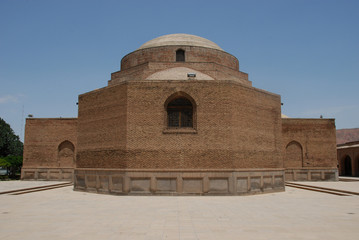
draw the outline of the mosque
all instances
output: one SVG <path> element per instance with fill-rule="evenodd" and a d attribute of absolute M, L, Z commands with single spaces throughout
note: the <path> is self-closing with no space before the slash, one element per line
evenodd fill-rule
<path fill-rule="evenodd" d="M 26 123 L 22 179 L 49 180 L 73 180 L 74 190 L 121 195 L 239 195 L 284 191 L 286 180 L 297 181 L 338 181 L 335 119 L 309 119 L 287 118 L 281 114 L 281 95 L 253 87 L 247 73 L 240 71 L 238 59 L 213 42 L 201 37 L 187 34 L 171 34 L 156 38 L 145 43 L 136 50 L 123 57 L 121 61 L 121 70 L 113 73 L 106 87 L 82 94 L 78 97 L 78 118 L 27 118 Z"/>

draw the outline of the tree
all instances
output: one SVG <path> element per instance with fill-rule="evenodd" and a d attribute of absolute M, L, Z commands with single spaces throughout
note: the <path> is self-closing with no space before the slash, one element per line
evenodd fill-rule
<path fill-rule="evenodd" d="M 0 156 L 5 157 L 10 155 L 15 156 L 22 156 L 23 152 L 23 143 L 20 141 L 19 136 L 15 135 L 9 124 L 7 124 L 1 117 L 0 119 Z"/>
<path fill-rule="evenodd" d="M 22 164 L 23 160 L 23 157 L 21 156 L 6 156 L 8 157 L 4 157 L 0 158 L 0 167 L 6 168 L 7 170 L 7 175 L 9 175 L 11 177 L 15 177 L 17 173 L 21 171 Z"/>
<path fill-rule="evenodd" d="M 16 172 L 21 171 L 22 162 L 23 148 L 23 144 L 20 140 L 18 136 L 13 131 L 9 124 L 8 124 L 0 117 L 0 167 L 5 167 L 8 171 L 8 175 L 15 176 Z"/>

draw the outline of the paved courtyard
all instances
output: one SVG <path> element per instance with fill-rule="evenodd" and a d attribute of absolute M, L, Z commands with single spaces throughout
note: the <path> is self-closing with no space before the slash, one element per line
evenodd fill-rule
<path fill-rule="evenodd" d="M 114 196 L 72 191 L 72 186 L 18 195 L 4 194 L 0 195 L 0 239 L 107 239 L 205 239 L 321 239 L 357 239 L 359 234 L 359 195 L 340 196 L 294 188 L 286 186 L 286 192 L 246 196 L 218 196 L 214 197 L 204 196 L 182 197 L 160 196 Z M 14 181 L 12 182 L 0 182 L 0 192 L 17 189 L 57 183 L 58 182 L 36 182 Z M 353 182 L 341 182 L 301 183 L 319 186 L 359 192 L 359 181 Z"/>

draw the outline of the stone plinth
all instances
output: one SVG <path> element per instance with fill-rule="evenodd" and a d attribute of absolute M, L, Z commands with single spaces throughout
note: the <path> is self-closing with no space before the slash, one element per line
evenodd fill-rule
<path fill-rule="evenodd" d="M 119 195 L 244 195 L 271 192 L 284 191 L 284 169 L 266 169 L 226 170 L 162 170 L 141 170 L 135 169 L 131 170 L 113 169 L 76 169 L 74 187 L 75 190 L 99 193 L 103 193 Z"/>
<path fill-rule="evenodd" d="M 24 180 L 43 180 L 50 181 L 48 180 L 59 181 L 63 180 L 66 181 L 73 181 L 74 172 L 74 168 L 44 168 L 38 167 L 40 168 L 22 168 L 21 175 L 21 179 Z"/>
<path fill-rule="evenodd" d="M 285 170 L 285 180 L 288 181 L 338 181 L 338 169 L 336 168 L 290 168 Z"/>

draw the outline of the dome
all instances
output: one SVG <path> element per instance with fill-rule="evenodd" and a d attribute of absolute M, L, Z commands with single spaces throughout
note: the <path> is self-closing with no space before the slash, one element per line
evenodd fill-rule
<path fill-rule="evenodd" d="M 187 34 L 168 34 L 170 35 L 166 35 L 158 37 L 147 42 L 142 45 L 139 49 L 143 49 L 155 47 L 166 46 L 182 45 L 187 46 L 193 46 L 209 48 L 215 49 L 223 51 L 217 44 L 207 39 L 198 36 Z"/>
<path fill-rule="evenodd" d="M 195 73 L 196 75 L 195 79 L 198 80 L 214 80 L 213 78 L 208 75 L 193 69 L 188 68 L 184 67 L 173 67 L 175 68 L 171 68 L 156 72 L 146 78 L 146 80 L 167 80 L 165 81 L 172 80 L 189 80 L 188 73 Z"/>

